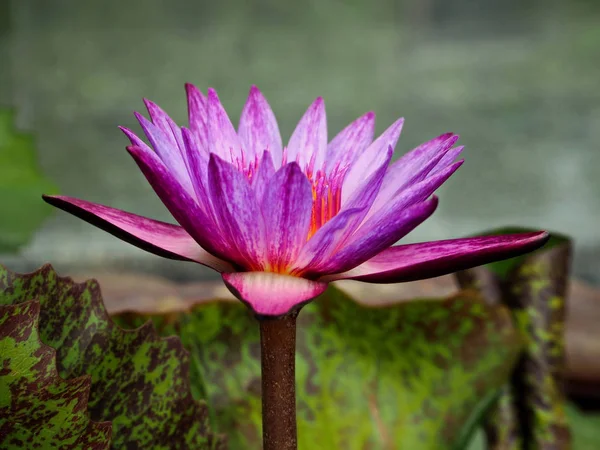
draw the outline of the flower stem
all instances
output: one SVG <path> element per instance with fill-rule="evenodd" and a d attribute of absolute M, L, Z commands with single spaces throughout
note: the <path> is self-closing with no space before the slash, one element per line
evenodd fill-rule
<path fill-rule="evenodd" d="M 295 397 L 295 359 L 296 337 L 296 320 L 298 313 L 296 312 L 284 317 L 260 320 L 261 344 L 263 441 L 263 450 L 297 450 L 296 402 Z"/>

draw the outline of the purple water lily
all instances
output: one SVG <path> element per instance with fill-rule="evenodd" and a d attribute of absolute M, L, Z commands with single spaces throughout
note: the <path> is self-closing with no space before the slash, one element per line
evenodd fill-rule
<path fill-rule="evenodd" d="M 441 135 L 419 146 L 390 165 L 392 154 L 402 128 L 403 118 L 397 121 L 373 141 L 375 116 L 372 111 L 355 120 L 328 143 L 325 108 L 323 98 L 316 99 L 301 119 L 286 146 L 282 142 L 275 116 L 266 100 L 256 87 L 252 86 L 236 132 L 215 91 L 209 88 L 207 96 L 188 83 L 189 128 L 177 126 L 169 116 L 153 102 L 145 101 L 151 120 L 136 114 L 150 146 L 128 129 L 122 128 L 132 144 L 127 149 L 179 225 L 169 224 L 90 202 L 63 196 L 44 196 L 46 201 L 138 247 L 167 258 L 197 262 L 220 272 L 228 288 L 258 314 L 264 316 L 280 316 L 319 295 L 332 280 L 353 279 L 375 283 L 392 283 L 428 278 L 528 252 L 542 245 L 548 237 L 547 232 L 469 238 L 404 245 L 393 245 L 435 212 L 438 201 L 433 194 L 464 162 L 456 160 L 463 148 L 454 146 L 459 136 L 449 133 Z"/>

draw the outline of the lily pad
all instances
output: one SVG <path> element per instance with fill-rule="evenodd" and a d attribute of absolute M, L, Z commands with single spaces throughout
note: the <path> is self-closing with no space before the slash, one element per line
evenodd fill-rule
<path fill-rule="evenodd" d="M 490 397 L 506 382 L 521 348 L 521 337 L 506 307 L 485 305 L 475 293 L 464 292 L 447 299 L 436 299 L 374 307 L 358 303 L 340 290 L 331 286 L 326 293 L 302 309 L 298 319 L 297 383 L 299 448 L 305 450 L 365 449 L 382 450 L 405 448 L 413 450 L 436 450 L 453 449 L 468 440 L 463 427 L 477 421 Z M 166 334 L 176 332 L 193 352 L 193 380 L 198 392 L 206 392 L 215 425 L 229 436 L 231 450 L 260 449 L 260 372 L 258 323 L 242 304 L 216 300 L 198 305 L 189 313 L 167 313 L 163 307 L 153 318 L 160 332 Z M 125 325 L 135 326 L 150 317 L 129 312 L 121 314 L 118 320 Z"/>
<path fill-rule="evenodd" d="M 110 448 L 111 423 L 107 422 L 98 423 L 89 420 L 87 405 L 90 388 L 90 376 L 85 376 L 70 380 L 64 380 L 58 374 L 55 358 L 56 354 L 55 350 L 40 341 L 38 329 L 40 307 L 39 302 L 31 300 L 17 305 L 0 305 L 0 435 L 3 449 L 49 448 L 106 450 Z"/>
<path fill-rule="evenodd" d="M 569 237 L 553 234 L 545 246 L 527 255 L 457 273 L 457 279 L 462 287 L 478 289 L 489 304 L 504 304 L 509 306 L 525 338 L 524 353 L 510 385 L 503 388 L 504 394 L 500 399 L 496 410 L 491 416 L 494 420 L 485 425 L 491 448 L 516 449 L 523 447 L 533 449 L 571 449 L 571 438 L 565 410 L 565 401 L 562 389 L 565 371 L 565 314 L 566 294 L 570 271 L 571 243 Z M 501 234 L 529 231 L 519 228 L 497 230 L 488 234 Z"/>
<path fill-rule="evenodd" d="M 0 253 L 14 252 L 28 241 L 43 221 L 50 213 L 52 209 L 39 200 L 42 193 L 56 193 L 56 186 L 43 176 L 38 166 L 33 139 L 30 135 L 18 132 L 14 125 L 14 115 L 12 111 L 0 109 L 0 209 L 2 213 L 0 217 Z"/>
<path fill-rule="evenodd" d="M 31 274 L 19 275 L 0 266 L 0 305 L 20 305 L 28 299 L 38 299 L 40 306 L 39 334 L 43 343 L 55 349 L 59 375 L 64 379 L 78 378 L 87 375 L 91 384 L 87 409 L 93 421 L 112 421 L 112 449 L 200 449 L 223 448 L 224 442 L 210 433 L 208 426 L 208 412 L 205 403 L 194 400 L 190 392 L 189 377 L 189 355 L 177 337 L 159 338 L 150 322 L 135 330 L 123 330 L 110 319 L 103 305 L 98 284 L 93 280 L 78 284 L 67 278 L 62 278 L 48 265 Z"/>

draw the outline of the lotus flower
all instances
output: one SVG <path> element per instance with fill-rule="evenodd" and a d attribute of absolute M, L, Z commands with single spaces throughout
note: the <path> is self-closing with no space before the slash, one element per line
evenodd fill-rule
<path fill-rule="evenodd" d="M 209 89 L 206 96 L 190 83 L 186 87 L 189 113 L 189 128 L 179 127 L 155 102 L 145 101 L 151 120 L 135 113 L 150 146 L 128 129 L 121 128 L 132 144 L 127 149 L 157 194 L 179 225 L 154 220 L 109 207 L 65 196 L 44 196 L 46 201 L 140 248 L 167 258 L 197 262 L 218 271 L 229 289 L 260 316 L 282 316 L 322 293 L 330 281 L 350 279 L 373 283 L 393 283 L 433 277 L 525 253 L 543 245 L 549 236 L 546 232 L 480 237 L 399 245 L 393 245 L 430 216 L 436 208 L 438 200 L 433 194 L 463 163 L 455 161 L 463 148 L 454 146 L 459 136 L 449 133 L 443 134 L 419 146 L 390 164 L 403 124 L 401 118 L 374 140 L 375 113 L 369 112 L 355 120 L 328 142 L 325 106 L 322 98 L 317 98 L 302 117 L 285 147 L 282 142 L 276 119 L 267 101 L 256 87 L 251 88 L 236 131 L 214 90 Z"/>

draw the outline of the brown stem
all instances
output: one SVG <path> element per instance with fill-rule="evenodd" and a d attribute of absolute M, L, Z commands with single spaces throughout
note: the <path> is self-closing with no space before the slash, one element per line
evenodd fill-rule
<path fill-rule="evenodd" d="M 261 344 L 262 394 L 263 437 L 263 450 L 297 450 L 297 435 L 295 389 L 295 360 L 297 312 L 280 318 L 260 320 Z"/>

